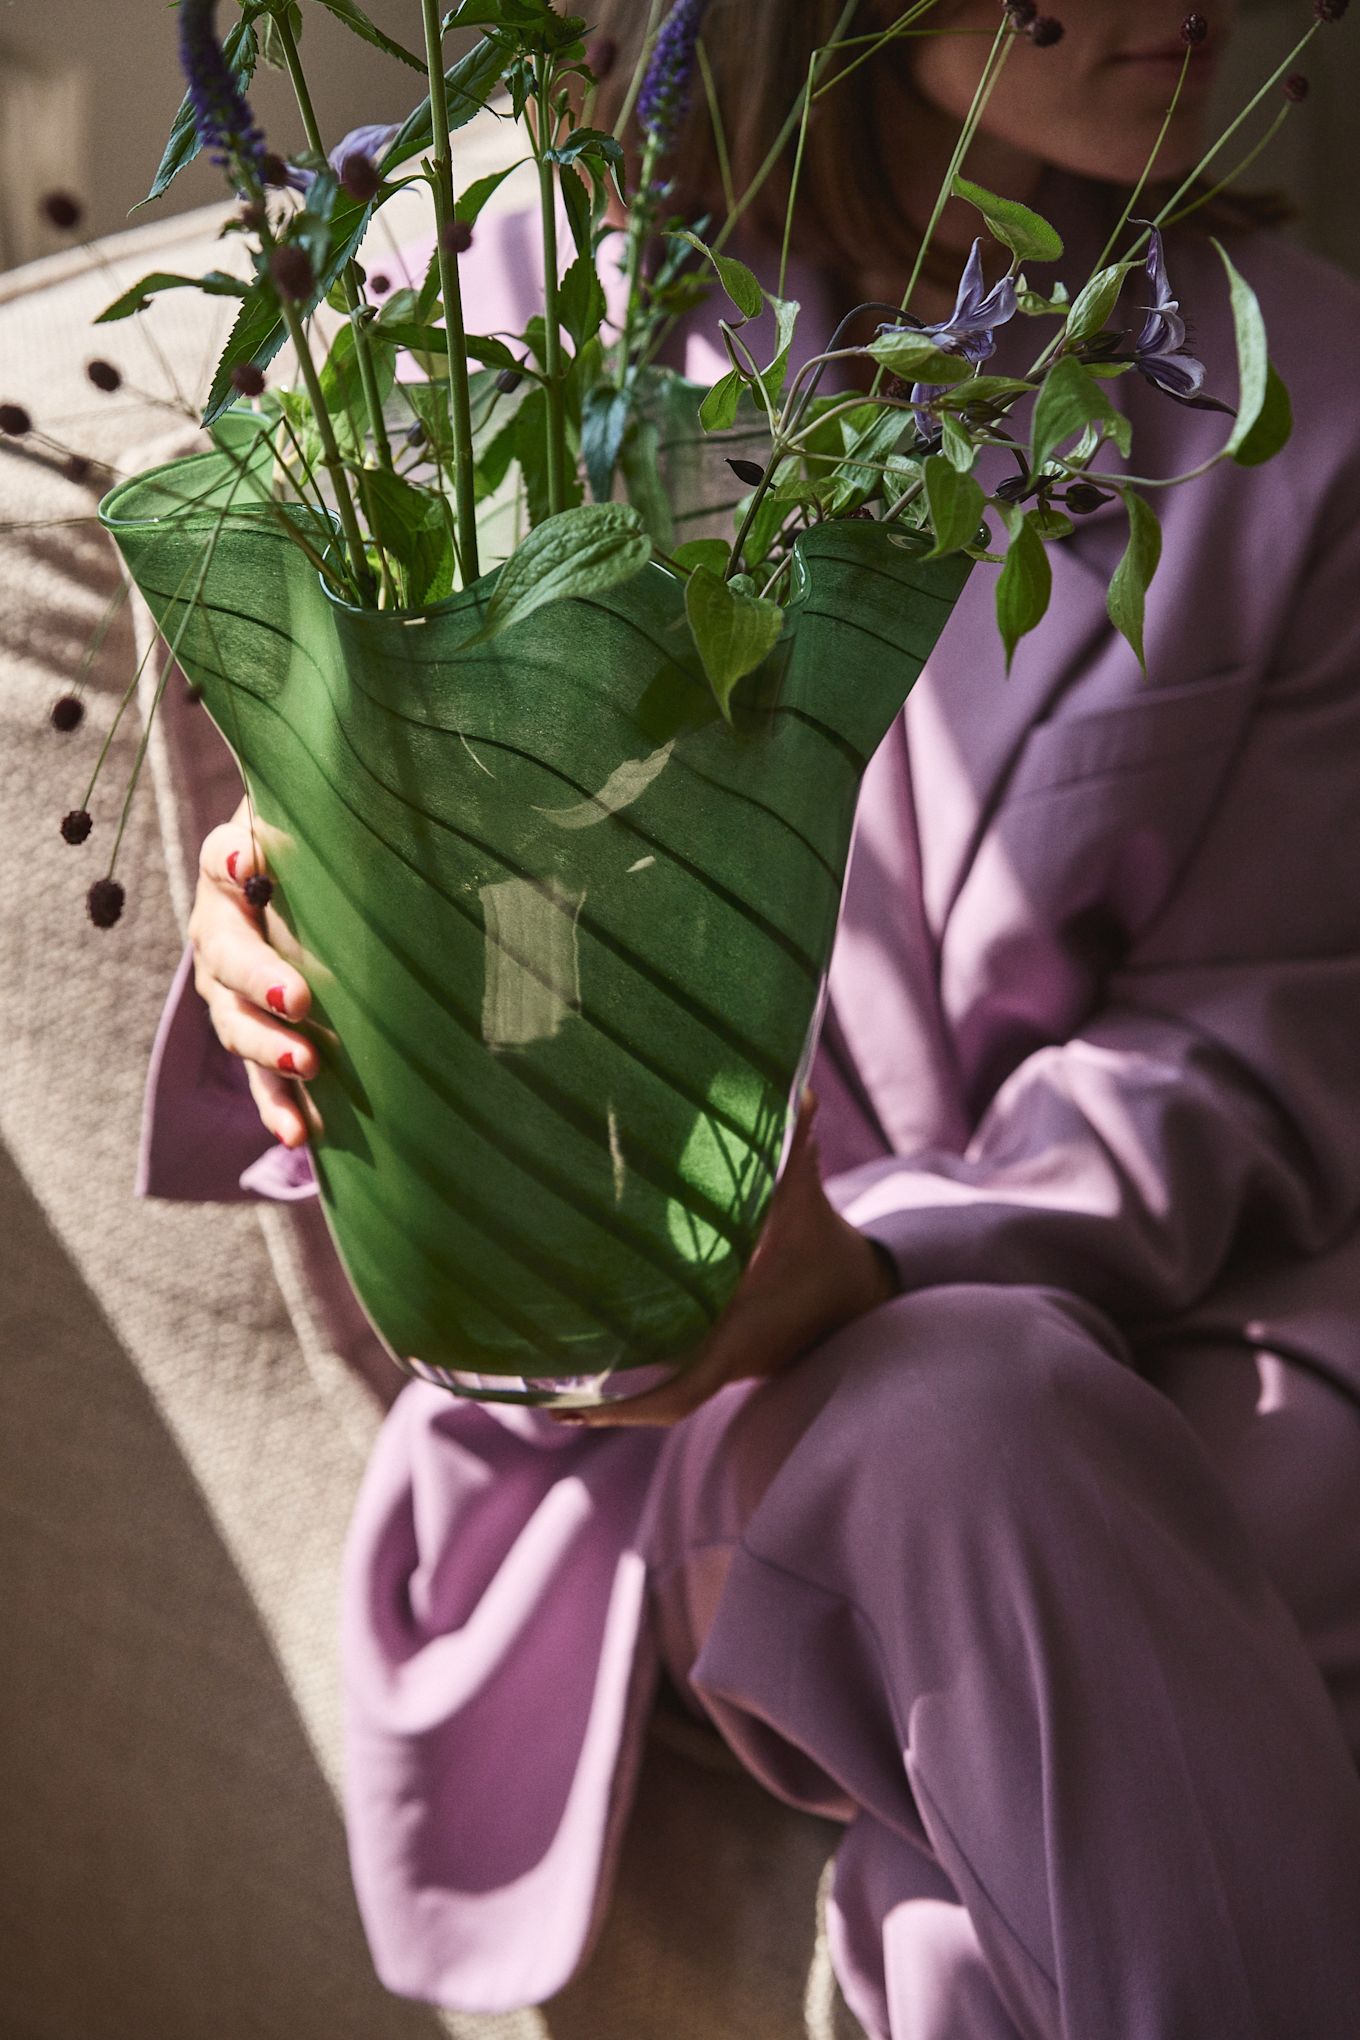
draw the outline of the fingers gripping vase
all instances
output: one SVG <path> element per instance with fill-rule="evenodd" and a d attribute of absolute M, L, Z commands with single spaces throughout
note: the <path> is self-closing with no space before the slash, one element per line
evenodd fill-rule
<path fill-rule="evenodd" d="M 495 574 L 422 614 L 364 612 L 339 605 L 268 509 L 215 510 L 232 478 L 221 455 L 208 454 L 120 485 L 102 511 L 151 610 L 244 770 L 278 897 L 272 936 L 308 978 L 321 1072 L 309 1088 L 325 1126 L 313 1152 L 328 1224 L 358 1297 L 395 1359 L 423 1377 L 477 1397 L 565 1403 L 636 1392 L 664 1378 L 701 1340 L 732 1293 L 759 1234 L 812 1051 L 861 776 L 949 616 L 969 563 L 923 560 L 919 542 L 866 521 L 826 523 L 799 541 L 796 591 L 783 641 L 722 718 L 693 651 L 679 578 L 657 563 L 604 596 L 549 604 L 481 647 L 463 649 L 478 629 Z"/>

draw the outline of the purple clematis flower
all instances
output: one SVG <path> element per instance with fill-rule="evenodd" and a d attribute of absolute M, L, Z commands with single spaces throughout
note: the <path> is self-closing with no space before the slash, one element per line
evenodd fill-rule
<path fill-rule="evenodd" d="M 351 195 L 359 196 L 367 181 L 370 169 L 375 172 L 399 131 L 401 123 L 362 125 L 348 132 L 328 154 L 328 163 L 341 185 L 349 189 L 352 183 L 357 187 Z M 296 169 L 289 167 L 289 182 L 293 189 L 309 191 L 316 173 L 309 169 Z M 376 176 L 372 188 L 378 188 Z"/>
<path fill-rule="evenodd" d="M 941 351 L 961 355 L 976 367 L 996 352 L 995 329 L 1014 318 L 1017 308 L 1017 289 L 1013 276 L 1007 275 L 987 290 L 982 265 L 982 237 L 975 239 L 959 286 L 955 307 L 947 319 L 915 329 L 930 337 Z M 910 402 L 917 407 L 917 426 L 928 437 L 936 428 L 925 407 L 945 386 L 913 385 Z"/>
<path fill-rule="evenodd" d="M 1150 241 L 1144 269 L 1154 302 L 1147 308 L 1147 320 L 1134 348 L 1134 364 L 1147 380 L 1181 402 L 1197 398 L 1207 375 L 1204 364 L 1186 350 L 1186 324 L 1180 314 L 1179 302 L 1171 294 L 1166 272 L 1162 236 L 1156 226 L 1150 226 Z"/>

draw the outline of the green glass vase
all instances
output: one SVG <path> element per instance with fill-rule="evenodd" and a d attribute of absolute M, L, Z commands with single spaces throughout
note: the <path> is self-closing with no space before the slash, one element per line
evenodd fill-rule
<path fill-rule="evenodd" d="M 861 776 L 938 637 L 966 578 L 967 559 L 927 560 L 914 536 L 867 521 L 826 522 L 799 540 L 787 631 L 764 667 L 739 685 L 725 721 L 696 659 L 679 577 L 658 563 L 603 596 L 549 604 L 483 646 L 470 648 L 496 575 L 417 615 L 343 607 L 268 508 L 228 507 L 240 466 L 211 452 L 120 484 L 101 512 L 163 633 L 243 769 L 277 892 L 275 938 L 308 979 L 320 1073 L 309 1088 L 324 1124 L 313 1158 L 334 1243 L 366 1313 L 399 1365 L 465 1395 L 568 1405 L 641 1392 L 685 1364 L 731 1296 L 759 1235 L 812 1055 Z"/>

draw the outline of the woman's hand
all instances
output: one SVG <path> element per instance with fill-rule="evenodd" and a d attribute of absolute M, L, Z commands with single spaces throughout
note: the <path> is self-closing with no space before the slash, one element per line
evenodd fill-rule
<path fill-rule="evenodd" d="M 307 982 L 265 941 L 262 910 L 251 905 L 244 890 L 247 879 L 264 873 L 264 861 L 247 825 L 244 801 L 230 821 L 209 833 L 200 852 L 200 872 L 188 931 L 194 954 L 194 980 L 222 1046 L 245 1061 L 252 1095 L 266 1129 L 290 1149 L 304 1144 L 316 1121 L 313 1107 L 305 1117 L 296 1083 L 316 1075 L 319 1060 L 311 1043 L 289 1023 L 304 1019 L 311 1001 Z"/>
<path fill-rule="evenodd" d="M 737 1291 L 686 1372 L 658 1390 L 636 1398 L 583 1411 L 552 1412 L 558 1423 L 596 1427 L 666 1425 L 677 1422 L 729 1381 L 775 1374 L 837 1329 L 895 1296 L 898 1287 L 885 1259 L 865 1236 L 835 1212 L 824 1193 L 811 1131 L 817 1102 L 806 1092 L 788 1161 L 771 1202 L 764 1231 Z"/>

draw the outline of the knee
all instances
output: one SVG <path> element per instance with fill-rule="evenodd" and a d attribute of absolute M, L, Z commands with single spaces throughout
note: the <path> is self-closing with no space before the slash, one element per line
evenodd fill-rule
<path fill-rule="evenodd" d="M 944 1479 L 974 1485 L 1008 1465 L 1027 1470 L 1027 1478 L 1075 1445 L 1088 1450 L 1092 1424 L 1124 1421 L 1124 1401 L 1141 1389 L 1119 1334 L 1103 1315 L 1079 1299 L 1056 1290 L 999 1285 L 957 1285 L 906 1294 L 841 1336 L 836 1404 L 840 1414 L 854 1411 L 853 1433 L 881 1445 L 896 1466 L 927 1467 L 936 1492 Z"/>

